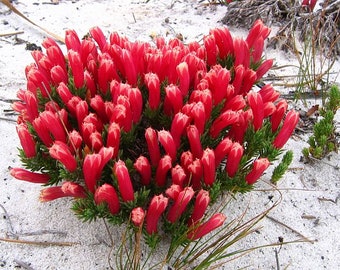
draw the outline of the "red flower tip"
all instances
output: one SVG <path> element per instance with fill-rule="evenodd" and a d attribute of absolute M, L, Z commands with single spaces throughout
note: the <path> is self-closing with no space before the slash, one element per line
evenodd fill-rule
<path fill-rule="evenodd" d="M 158 233 L 157 232 L 157 227 L 158 221 L 160 217 L 165 210 L 168 204 L 169 199 L 160 194 L 161 195 L 154 196 L 151 201 L 146 215 L 146 230 L 148 234 Z"/>
<path fill-rule="evenodd" d="M 145 211 L 140 207 L 136 207 L 138 208 L 134 208 L 131 212 L 131 220 L 133 224 L 137 227 L 139 227 L 143 224 L 145 216 Z"/>
<path fill-rule="evenodd" d="M 32 172 L 21 168 L 14 168 L 10 170 L 10 174 L 15 178 L 19 180 L 27 181 L 27 182 L 43 184 L 47 184 L 50 179 L 50 175 L 46 174 Z"/>
<path fill-rule="evenodd" d="M 118 196 L 113 186 L 110 185 L 106 183 L 96 189 L 94 196 L 95 203 L 98 205 L 104 202 L 107 203 L 110 213 L 114 215 L 118 213 L 120 209 L 120 205 Z"/>
<path fill-rule="evenodd" d="M 274 147 L 278 149 L 282 148 L 288 140 L 292 134 L 299 120 L 299 113 L 294 110 L 290 110 L 287 114 L 281 129 L 280 130 L 277 136 L 274 140 L 273 143 Z"/>
<path fill-rule="evenodd" d="M 124 161 L 120 160 L 118 160 L 115 164 L 113 168 L 113 171 L 116 177 L 117 178 L 119 191 L 122 197 L 123 201 L 127 202 L 128 201 L 133 201 L 134 199 L 134 192 L 130 176 L 127 168 Z"/>
<path fill-rule="evenodd" d="M 269 160 L 266 158 L 260 158 L 256 160 L 255 160 L 253 164 L 253 168 L 252 169 L 245 178 L 246 182 L 250 185 L 254 184 L 261 176 L 266 169 L 267 169 L 270 164 Z"/>
<path fill-rule="evenodd" d="M 196 240 L 204 236 L 222 225 L 226 219 L 226 217 L 224 214 L 220 213 L 217 213 L 213 215 L 209 220 L 202 224 L 197 227 L 194 227 L 188 234 L 188 239 L 192 240 Z"/>

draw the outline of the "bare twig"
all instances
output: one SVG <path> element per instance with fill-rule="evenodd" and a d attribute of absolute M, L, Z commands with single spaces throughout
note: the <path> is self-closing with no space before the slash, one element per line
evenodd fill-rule
<path fill-rule="evenodd" d="M 24 19 L 30 23 L 43 31 L 57 40 L 63 43 L 65 43 L 64 39 L 58 35 L 55 34 L 51 32 L 45 28 L 37 24 L 28 18 L 23 14 L 16 8 L 11 4 L 9 0 L 1 0 L 1 4 L 2 3 L 5 5 L 16 14 Z"/>
<path fill-rule="evenodd" d="M 32 241 L 16 239 L 2 238 L 0 238 L 0 241 L 12 243 L 21 244 L 35 245 L 42 246 L 72 246 L 77 245 L 80 243 L 74 242 L 60 242 L 42 241 Z"/>
<path fill-rule="evenodd" d="M 313 244 L 315 241 L 316 240 L 312 240 L 308 238 L 296 230 L 284 223 L 268 215 L 266 215 L 267 218 L 276 223 L 282 226 L 287 228 L 292 231 L 303 239 L 304 241 L 309 242 Z"/>
<path fill-rule="evenodd" d="M 17 32 L 13 32 L 0 34 L 0 37 L 7 37 L 15 35 L 22 34 L 25 32 L 23 31 L 15 31 Z"/>

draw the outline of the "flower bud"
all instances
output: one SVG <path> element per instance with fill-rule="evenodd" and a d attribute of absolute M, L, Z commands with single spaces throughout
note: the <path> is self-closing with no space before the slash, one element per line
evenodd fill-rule
<path fill-rule="evenodd" d="M 157 233 L 157 225 L 160 217 L 165 210 L 168 204 L 169 199 L 160 194 L 161 195 L 154 196 L 151 201 L 146 215 L 146 230 L 148 234 L 152 234 Z"/>
<path fill-rule="evenodd" d="M 166 155 L 160 159 L 157 167 L 155 179 L 157 186 L 162 187 L 163 187 L 166 185 L 167 179 L 167 175 L 168 171 L 172 168 L 172 161 L 170 156 L 168 155 Z"/>
<path fill-rule="evenodd" d="M 292 110 L 288 112 L 284 121 L 282 127 L 273 142 L 274 147 L 278 149 L 282 148 L 288 140 L 289 138 L 292 134 L 299 120 L 299 113 L 294 110 Z"/>
<path fill-rule="evenodd" d="M 55 141 L 53 145 L 50 147 L 49 152 L 50 156 L 55 159 L 62 163 L 69 172 L 74 172 L 77 168 L 77 162 L 75 158 L 72 154 L 69 148 L 64 142 L 60 141 Z"/>
<path fill-rule="evenodd" d="M 50 175 L 49 174 L 39 173 L 32 172 L 21 168 L 13 168 L 10 170 L 10 174 L 15 178 L 19 180 L 21 180 L 33 183 L 43 184 L 47 184 L 50 179 Z"/>
<path fill-rule="evenodd" d="M 191 226 L 194 224 L 198 224 L 196 223 L 203 217 L 206 210 L 210 202 L 210 199 L 209 192 L 205 190 L 201 189 L 198 193 L 196 198 L 195 201 L 194 208 L 190 218 L 189 217 L 188 225 Z"/>
<path fill-rule="evenodd" d="M 211 187 L 215 180 L 216 167 L 215 164 L 215 155 L 213 150 L 208 148 L 204 150 L 201 160 L 203 167 L 203 179 L 205 184 Z"/>
<path fill-rule="evenodd" d="M 35 141 L 29 131 L 27 125 L 22 123 L 17 126 L 16 127 L 17 133 L 20 140 L 20 142 L 26 157 L 29 158 L 36 156 L 36 145 Z"/>
<path fill-rule="evenodd" d="M 238 143 L 234 143 L 229 153 L 227 160 L 226 167 L 226 171 L 229 177 L 234 177 L 239 168 L 239 164 L 243 155 L 244 150 L 242 146 Z"/>
<path fill-rule="evenodd" d="M 81 62 L 81 58 L 79 53 L 77 51 L 73 50 L 69 50 L 68 52 L 68 56 L 69 64 L 70 65 L 74 81 L 74 84 L 76 88 L 80 88 L 83 86 L 84 82 L 84 76 L 83 63 Z"/>
<path fill-rule="evenodd" d="M 104 202 L 107 203 L 109 210 L 112 215 L 114 215 L 118 213 L 120 209 L 120 205 L 118 196 L 114 187 L 106 183 L 96 189 L 94 196 L 95 203 L 98 205 Z"/>
<path fill-rule="evenodd" d="M 156 131 L 150 127 L 146 129 L 145 133 L 145 137 L 147 144 L 151 162 L 152 166 L 157 166 L 160 159 L 160 150 L 158 144 L 158 140 Z"/>
<path fill-rule="evenodd" d="M 149 97 L 148 101 L 149 103 L 150 108 L 153 110 L 157 109 L 160 103 L 160 81 L 156 73 L 147 73 L 146 75 L 145 73 L 144 81 L 148 89 Z"/>
<path fill-rule="evenodd" d="M 269 160 L 266 158 L 260 158 L 254 161 L 252 170 L 247 174 L 245 178 L 246 182 L 250 185 L 254 184 L 261 176 L 266 169 L 267 169 L 270 164 Z"/>
<path fill-rule="evenodd" d="M 193 228 L 192 231 L 189 232 L 187 237 L 191 240 L 196 240 L 202 237 L 219 227 L 223 224 L 226 218 L 226 217 L 224 214 L 220 213 L 215 213 L 210 219 L 204 223 L 200 225 L 196 228 Z"/>
<path fill-rule="evenodd" d="M 193 187 L 185 187 L 178 195 L 178 196 L 174 203 L 171 207 L 168 212 L 167 218 L 171 223 L 175 223 L 180 217 L 184 211 L 185 211 L 186 207 L 193 197 L 194 196 L 194 192 L 192 188 Z"/>
<path fill-rule="evenodd" d="M 118 184 L 119 191 L 121 195 L 124 202 L 131 201 L 135 200 L 134 199 L 134 192 L 132 184 L 128 170 L 123 160 L 118 160 L 115 164 L 113 168 L 114 175 L 116 176 Z"/>
<path fill-rule="evenodd" d="M 140 207 L 135 207 L 131 212 L 131 220 L 133 224 L 137 227 L 143 226 L 142 225 L 144 221 L 145 215 L 145 211 Z"/>
<path fill-rule="evenodd" d="M 151 180 L 151 166 L 148 159 L 147 158 L 143 156 L 139 156 L 135 162 L 134 165 L 134 167 L 136 170 L 141 176 L 141 181 L 142 185 L 149 185 Z"/>
<path fill-rule="evenodd" d="M 195 125 L 189 125 L 187 128 L 187 135 L 190 146 L 191 153 L 192 153 L 194 158 L 201 158 L 203 153 L 202 145 L 201 144 L 199 131 Z"/>

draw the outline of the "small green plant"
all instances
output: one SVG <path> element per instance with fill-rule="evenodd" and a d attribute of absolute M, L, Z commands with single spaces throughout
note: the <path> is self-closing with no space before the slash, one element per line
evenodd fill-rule
<path fill-rule="evenodd" d="M 333 151 L 337 151 L 338 145 L 335 135 L 334 116 L 336 112 L 340 105 L 340 92 L 339 87 L 335 86 L 330 87 L 329 97 L 324 106 L 320 111 L 322 118 L 318 123 L 316 123 L 313 129 L 313 135 L 309 138 L 308 142 L 310 146 L 303 149 L 303 154 L 307 159 L 311 155 L 315 158 L 321 159 L 322 158 L 329 153 Z"/>

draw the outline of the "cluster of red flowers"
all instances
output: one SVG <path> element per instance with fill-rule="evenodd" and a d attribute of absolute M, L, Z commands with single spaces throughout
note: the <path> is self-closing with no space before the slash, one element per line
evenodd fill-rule
<path fill-rule="evenodd" d="M 281 149 L 292 133 L 298 120 L 298 114 L 290 110 L 286 116 L 287 103 L 271 85 L 265 85 L 259 92 L 251 89 L 271 67 L 273 60 L 261 60 L 265 40 L 271 31 L 258 20 L 250 31 L 246 39 L 233 38 L 227 28 L 212 29 L 201 44 L 193 42 L 186 45 L 176 38 L 167 42 L 161 37 L 155 39 L 156 47 L 144 42 L 133 42 L 113 32 L 108 42 L 100 28 L 95 27 L 81 41 L 75 31 L 67 30 L 65 40 L 67 51 L 66 56 L 54 40 L 47 38 L 43 43 L 46 53 L 37 50 L 32 53 L 35 62 L 26 68 L 27 90 L 18 90 L 19 102 L 13 103 L 13 108 L 19 113 L 17 131 L 22 147 L 22 159 L 28 170 L 16 168 L 11 170 L 11 174 L 18 179 L 42 184 L 57 185 L 43 189 L 40 196 L 41 201 L 48 201 L 67 196 L 82 200 L 92 200 L 96 206 L 105 203 L 111 215 L 119 214 L 123 205 L 132 205 L 129 214 L 136 227 L 145 224 L 146 233 L 151 234 L 158 232 L 158 221 L 162 215 L 168 223 L 176 223 L 185 215 L 185 222 L 189 228 L 188 239 L 197 239 L 223 223 L 226 217 L 220 213 L 213 215 L 206 223 L 202 220 L 211 199 L 209 193 L 216 180 L 216 169 L 222 170 L 231 179 L 240 171 L 240 162 L 246 150 L 245 134 L 249 128 L 260 132 L 265 120 L 270 123 L 273 136 L 272 147 Z M 244 180 L 249 185 L 254 184 L 270 164 L 266 157 L 249 157 L 253 160 L 248 167 Z M 143 189 L 149 191 L 149 197 L 143 205 L 138 205 L 138 192 Z"/>

